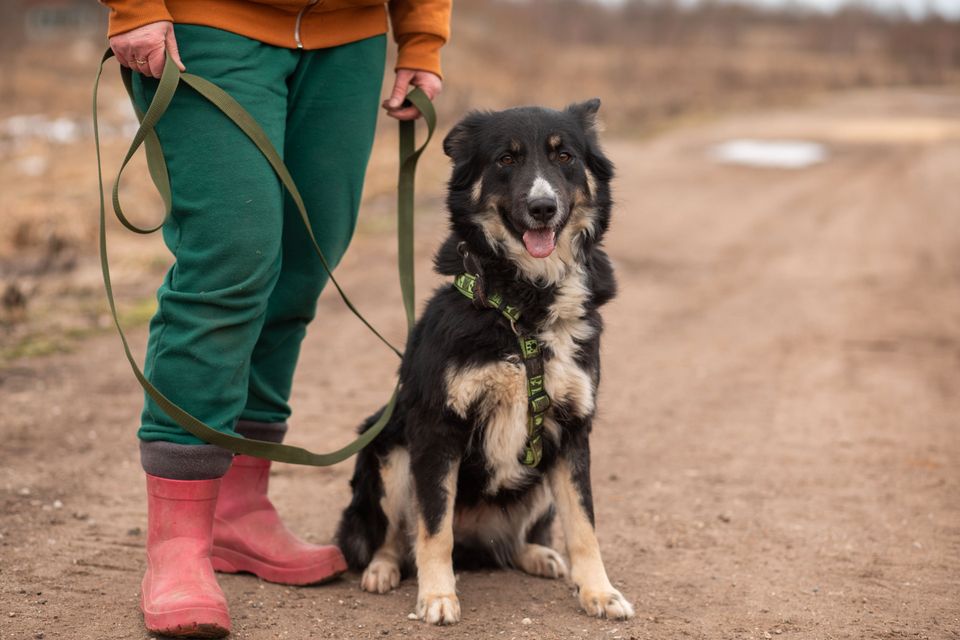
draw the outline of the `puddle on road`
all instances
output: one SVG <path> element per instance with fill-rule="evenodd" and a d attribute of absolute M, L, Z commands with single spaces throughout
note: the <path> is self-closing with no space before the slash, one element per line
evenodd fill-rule
<path fill-rule="evenodd" d="M 715 161 L 726 164 L 735 164 L 748 166 L 787 169 L 801 169 L 824 162 L 829 155 L 824 145 L 813 142 L 798 140 L 764 140 L 743 138 L 729 140 L 711 148 L 709 154 Z"/>

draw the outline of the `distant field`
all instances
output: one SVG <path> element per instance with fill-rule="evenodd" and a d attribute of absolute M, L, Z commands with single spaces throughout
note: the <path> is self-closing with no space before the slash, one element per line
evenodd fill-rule
<path fill-rule="evenodd" d="M 705 4 L 686 11 L 669 2 L 633 2 L 615 10 L 587 2 L 457 0 L 451 42 L 445 51 L 446 90 L 439 106 L 444 125 L 471 109 L 530 104 L 557 106 L 596 95 L 604 99 L 603 117 L 610 134 L 645 135 L 691 120 L 745 108 L 792 103 L 822 92 L 855 87 L 960 85 L 960 23 L 931 18 L 923 22 L 896 21 L 851 8 L 834 16 L 763 11 L 739 6 Z M 31 40 L 18 30 L 24 23 L 11 13 L 2 21 L 0 59 L 5 71 L 0 79 L 0 164 L 5 197 L 0 224 L 0 256 L 35 245 L 37 232 L 27 228 L 54 219 L 65 242 L 91 241 L 88 102 L 93 71 L 103 34 L 56 32 Z M 13 140 L 5 119 L 25 113 L 64 116 L 81 125 L 78 137 L 66 143 L 41 140 Z M 33 179 L 47 177 L 38 157 L 48 156 L 50 166 L 66 161 L 75 167 L 67 176 L 58 176 L 59 194 L 49 194 L 46 179 L 38 194 Z M 381 165 L 393 161 L 392 145 L 380 145 L 374 163 L 372 194 L 389 187 L 380 181 Z M 122 123 L 123 97 L 115 85 L 106 97 L 107 122 Z M 73 157 L 72 145 L 82 147 L 81 157 Z"/>

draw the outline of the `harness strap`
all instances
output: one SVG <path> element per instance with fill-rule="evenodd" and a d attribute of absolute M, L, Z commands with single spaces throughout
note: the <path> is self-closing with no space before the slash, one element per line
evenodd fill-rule
<path fill-rule="evenodd" d="M 515 324 L 519 319 L 520 315 L 520 311 L 517 307 L 506 304 L 502 296 L 498 291 L 486 297 L 486 303 L 488 307 L 496 309 L 510 321 L 513 328 L 516 332 Z M 474 300 L 478 295 L 478 285 L 479 279 L 477 275 L 466 273 L 461 273 L 454 278 L 454 287 L 471 300 Z"/>
<path fill-rule="evenodd" d="M 520 333 L 516 324 L 521 314 L 519 307 L 508 305 L 500 292 L 495 292 L 486 297 L 486 306 L 497 311 L 510 321 L 511 327 L 517 337 L 526 373 L 528 405 L 527 440 L 521 461 L 525 466 L 537 467 L 542 459 L 542 435 L 544 428 L 545 415 L 551 404 L 551 400 L 545 389 L 544 382 L 544 362 L 542 349 L 539 341 L 534 335 Z M 454 277 L 453 287 L 470 300 L 477 300 L 480 293 L 478 289 L 479 279 L 478 275 L 464 272 Z"/>
<path fill-rule="evenodd" d="M 249 113 L 222 89 L 198 76 L 180 72 L 168 54 L 157 91 L 146 112 L 137 112 L 140 125 L 121 165 L 112 192 L 113 210 L 122 225 L 139 234 L 151 233 L 163 227 L 140 228 L 130 222 L 123 212 L 119 199 L 119 184 L 124 169 L 139 147 L 144 144 L 151 177 L 163 200 L 169 216 L 172 201 L 167 170 L 154 127 L 168 107 L 181 80 L 219 109 L 244 132 L 265 157 L 296 205 L 314 249 L 345 305 L 386 345 L 401 358 L 403 354 L 381 335 L 362 315 L 349 299 L 337 281 L 318 244 L 301 196 L 281 158 L 265 133 Z M 102 273 L 109 306 L 127 358 L 135 376 L 145 391 L 170 418 L 187 431 L 202 440 L 237 453 L 283 462 L 313 466 L 329 466 L 349 458 L 372 441 L 388 422 L 395 408 L 400 384 L 398 379 L 391 396 L 376 422 L 353 442 L 331 453 L 320 454 L 298 447 L 234 436 L 213 429 L 171 401 L 149 382 L 137 364 L 120 323 L 110 277 L 106 239 L 106 209 L 98 125 L 98 91 L 104 65 L 114 54 L 109 48 L 101 59 L 93 91 L 93 118 L 100 198 L 99 242 Z M 406 98 L 422 112 L 428 128 L 427 140 L 418 148 L 414 148 L 415 126 L 413 121 L 400 121 L 400 164 L 398 184 L 398 257 L 401 289 L 406 315 L 408 336 L 414 323 L 413 248 L 413 221 L 414 179 L 417 160 L 433 135 L 436 125 L 436 115 L 429 98 L 419 89 L 415 89 Z M 132 71 L 121 66 L 125 87 L 131 92 Z"/>

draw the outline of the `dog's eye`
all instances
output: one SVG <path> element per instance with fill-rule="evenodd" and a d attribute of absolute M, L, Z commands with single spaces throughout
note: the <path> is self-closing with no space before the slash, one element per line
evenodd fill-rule
<path fill-rule="evenodd" d="M 563 151 L 565 152 L 560 152 L 557 156 L 558 161 L 564 164 L 568 164 L 572 161 L 573 157 L 570 153 Z"/>
<path fill-rule="evenodd" d="M 513 156 L 509 154 L 505 154 L 499 158 L 499 163 L 503 165 L 512 165 L 516 162 Z"/>

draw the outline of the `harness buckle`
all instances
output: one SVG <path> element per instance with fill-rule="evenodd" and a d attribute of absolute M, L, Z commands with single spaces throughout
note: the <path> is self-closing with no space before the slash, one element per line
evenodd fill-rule
<path fill-rule="evenodd" d="M 529 398 L 529 409 L 532 414 L 544 414 L 551 405 L 551 400 L 549 396 L 544 393 L 544 394 Z"/>

